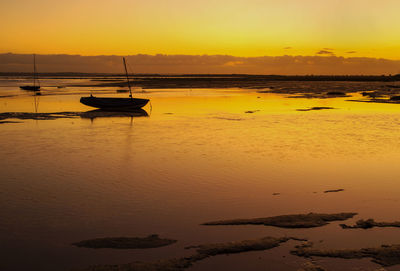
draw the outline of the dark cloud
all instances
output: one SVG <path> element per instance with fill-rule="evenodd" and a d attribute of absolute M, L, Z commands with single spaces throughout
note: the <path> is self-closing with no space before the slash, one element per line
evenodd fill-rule
<path fill-rule="evenodd" d="M 335 49 L 331 48 L 321 48 L 324 50 L 333 51 Z"/>
<path fill-rule="evenodd" d="M 255 74 L 280 74 L 287 75 L 322 74 L 326 75 L 333 74 L 341 75 L 346 74 L 366 75 L 383 74 L 395 74 L 400 73 L 400 60 L 395 60 L 361 57 L 343 57 L 335 56 L 327 50 L 320 50 L 325 51 L 315 56 L 287 56 L 238 57 L 226 55 L 146 55 L 142 54 L 127 56 L 128 63 L 133 73 L 158 73 L 169 74 L 180 73 L 205 74 L 209 73 L 222 74 L 240 73 Z M 37 55 L 36 60 L 38 72 L 77 72 L 100 73 L 124 73 L 122 57 L 113 55 L 109 56 L 52 55 Z M 0 72 L 32 72 L 33 55 L 22 54 L 0 54 Z"/>
<path fill-rule="evenodd" d="M 327 55 L 334 56 L 334 53 L 330 51 L 326 50 L 321 50 L 317 52 L 316 53 L 316 54 L 321 55 Z"/>
<path fill-rule="evenodd" d="M 284 47 L 283 49 L 287 50 L 292 49 L 294 48 L 292 47 Z"/>
<path fill-rule="evenodd" d="M 353 54 L 358 52 L 356 51 L 348 51 L 345 53 L 349 54 Z"/>

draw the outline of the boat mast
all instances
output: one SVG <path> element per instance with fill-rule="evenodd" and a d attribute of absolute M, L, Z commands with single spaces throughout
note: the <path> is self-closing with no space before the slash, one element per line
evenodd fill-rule
<path fill-rule="evenodd" d="M 34 89 L 36 86 L 36 69 L 35 58 L 35 54 L 33 54 L 34 62 L 34 66 L 33 77 Z"/>
<path fill-rule="evenodd" d="M 129 97 L 132 98 L 132 93 L 129 79 L 128 75 L 128 71 L 127 70 L 125 57 L 123 57 L 123 61 L 125 69 L 127 80 L 128 85 L 130 94 Z"/>

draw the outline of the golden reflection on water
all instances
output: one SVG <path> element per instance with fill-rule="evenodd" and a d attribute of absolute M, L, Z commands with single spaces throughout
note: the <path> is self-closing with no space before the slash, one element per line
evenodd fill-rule
<path fill-rule="evenodd" d="M 185 245 L 271 236 L 293 235 L 325 241 L 318 246 L 335 247 L 357 247 L 400 242 L 400 238 L 392 231 L 344 232 L 335 224 L 318 229 L 298 230 L 278 229 L 267 227 L 210 227 L 198 226 L 202 222 L 219 219 L 260 217 L 294 213 L 322 212 L 326 213 L 354 211 L 361 214 L 354 219 L 373 217 L 377 220 L 391 221 L 400 219 L 394 206 L 399 203 L 400 186 L 398 182 L 400 175 L 397 164 L 400 158 L 399 123 L 400 105 L 348 102 L 349 98 L 317 99 L 288 98 L 282 95 L 235 89 L 229 90 L 150 90 L 146 93 L 138 93 L 136 97 L 151 97 L 151 104 L 145 108 L 151 117 L 139 118 L 119 117 L 97 118 L 93 120 L 77 118 L 40 121 L 27 120 L 22 123 L 0 124 L 0 158 L 3 162 L 0 187 L 1 238 L 9 244 L 18 239 L 21 245 L 10 245 L 9 256 L 21 249 L 41 259 L 51 254 L 67 256 L 53 261 L 68 267 L 99 263 L 124 262 L 181 256 Z M 70 247 L 70 243 L 78 240 L 106 236 L 137 236 L 157 233 L 180 240 L 176 246 L 143 252 L 127 253 L 82 250 Z M 92 109 L 79 104 L 80 93 L 69 95 L 41 95 L 37 112 L 88 111 Z M 34 112 L 32 95 L 1 98 L 0 112 Z M 314 106 L 335 107 L 328 110 L 301 112 L 295 110 Z M 345 188 L 345 192 L 324 194 L 323 190 Z M 40 247 L 37 253 L 33 253 L 30 247 Z"/>

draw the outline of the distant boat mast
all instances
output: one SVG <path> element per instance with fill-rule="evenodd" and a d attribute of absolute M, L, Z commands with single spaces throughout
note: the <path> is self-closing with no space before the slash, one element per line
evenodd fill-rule
<path fill-rule="evenodd" d="M 126 61 L 124 56 L 123 59 L 123 61 L 125 69 L 127 80 L 128 85 L 130 94 L 129 97 L 131 98 L 133 97 L 132 94 L 130 83 L 127 69 L 126 65 Z"/>
<path fill-rule="evenodd" d="M 37 75 L 36 74 L 36 67 L 35 54 L 33 54 L 34 65 L 33 78 L 34 88 L 36 88 Z M 39 81 L 38 84 L 39 86 Z"/>

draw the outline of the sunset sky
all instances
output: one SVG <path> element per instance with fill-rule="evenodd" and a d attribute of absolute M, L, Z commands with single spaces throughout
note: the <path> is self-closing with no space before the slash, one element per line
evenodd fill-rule
<path fill-rule="evenodd" d="M 273 56 L 334 56 L 380 58 L 400 60 L 400 22 L 398 13 L 400 9 L 400 0 L 340 0 L 332 1 L 310 0 L 206 0 L 199 1 L 185 0 L 73 0 L 65 1 L 43 0 L 6 0 L 0 2 L 0 20 L 2 31 L 0 46 L 0 53 L 33 54 L 75 54 L 91 56 L 98 55 L 134 55 L 138 54 L 199 55 L 228 55 L 240 57 Z"/>
<path fill-rule="evenodd" d="M 200 1 L 182 0 L 73 0 L 65 1 L 43 0 L 6 0 L 0 2 L 0 19 L 2 30 L 1 52 L 26 53 L 59 53 L 88 55 L 111 54 L 225 54 L 237 56 L 314 55 L 325 48 L 331 49 L 337 55 L 380 57 L 395 59 L 400 59 L 400 21 L 398 15 L 400 8 L 400 2 L 396 0 L 340 0 L 332 1 L 310 0 L 204 0 Z"/>

